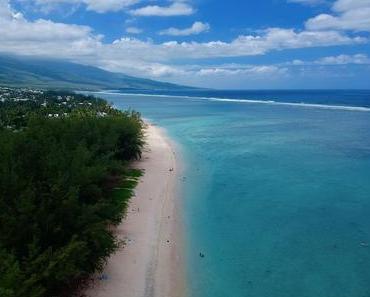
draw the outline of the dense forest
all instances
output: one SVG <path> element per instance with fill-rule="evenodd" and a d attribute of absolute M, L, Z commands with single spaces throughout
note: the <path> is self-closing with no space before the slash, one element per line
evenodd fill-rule
<path fill-rule="evenodd" d="M 0 96 L 0 297 L 37 297 L 70 296 L 70 291 L 82 280 L 92 273 L 102 268 L 105 260 L 119 245 L 110 227 L 120 222 L 140 172 L 129 168 L 129 162 L 140 157 L 143 144 L 143 123 L 139 114 L 131 111 L 122 112 L 115 109 L 102 99 L 69 93 L 23 90 L 1 89 Z"/>

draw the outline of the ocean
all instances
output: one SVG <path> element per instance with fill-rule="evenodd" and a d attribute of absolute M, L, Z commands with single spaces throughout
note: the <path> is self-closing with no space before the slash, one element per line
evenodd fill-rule
<path fill-rule="evenodd" d="M 144 117 L 166 129 L 171 137 L 182 146 L 186 168 L 182 198 L 185 232 L 188 296 L 196 297 L 370 297 L 370 91 L 225 91 L 195 90 L 190 91 L 149 94 L 121 94 L 110 92 L 97 94 L 123 109 L 132 108 L 142 113 Z"/>

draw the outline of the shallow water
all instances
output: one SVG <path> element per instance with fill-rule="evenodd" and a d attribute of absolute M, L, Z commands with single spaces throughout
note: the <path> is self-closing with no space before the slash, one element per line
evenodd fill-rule
<path fill-rule="evenodd" d="M 343 109 L 329 109 L 312 106 L 280 105 L 207 100 L 187 97 L 156 97 L 137 95 L 100 94 L 120 108 L 133 108 L 152 121 L 166 128 L 174 139 L 182 145 L 187 165 L 184 192 L 184 209 L 187 249 L 187 268 L 189 296 L 194 297 L 363 297 L 370 297 L 370 112 L 366 111 Z M 330 95 L 330 105 L 370 107 L 370 92 L 351 91 L 351 101 L 345 101 L 339 92 Z M 324 104 L 314 96 L 311 101 L 307 94 L 289 94 L 298 100 L 286 100 L 277 93 L 273 99 L 283 102 L 299 102 L 305 96 L 304 104 Z"/>

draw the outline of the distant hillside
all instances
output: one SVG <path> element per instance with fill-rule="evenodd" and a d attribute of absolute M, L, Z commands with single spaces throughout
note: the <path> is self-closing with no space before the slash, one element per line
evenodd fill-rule
<path fill-rule="evenodd" d="M 4 55 L 0 55 L 0 85 L 15 86 L 28 86 L 44 88 L 58 88 L 91 90 L 106 89 L 131 89 L 154 90 L 190 89 L 187 87 L 129 76 L 122 74 L 109 72 L 98 68 L 79 64 L 56 60 L 47 60 L 19 57 Z"/>

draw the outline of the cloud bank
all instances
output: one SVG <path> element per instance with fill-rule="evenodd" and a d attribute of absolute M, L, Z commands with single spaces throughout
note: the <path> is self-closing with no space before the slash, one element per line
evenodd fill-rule
<path fill-rule="evenodd" d="M 313 25 L 320 15 L 308 21 L 304 30 L 300 30 L 281 28 L 270 28 L 255 34 L 241 35 L 228 42 L 217 40 L 205 42 L 181 42 L 174 40 L 166 42 L 159 42 L 123 37 L 109 43 L 105 42 L 103 36 L 96 33 L 91 27 L 78 25 L 59 23 L 44 19 L 28 20 L 19 12 L 12 8 L 7 0 L 0 0 L 0 52 L 33 56 L 66 59 L 70 61 L 96 66 L 109 70 L 143 77 L 156 78 L 189 83 L 196 81 L 196 77 L 202 77 L 204 84 L 217 78 L 221 81 L 221 77 L 239 77 L 244 79 L 265 78 L 288 75 L 288 65 L 226 65 L 202 66 L 197 65 L 199 60 L 229 58 L 263 55 L 276 51 L 310 48 L 364 44 L 368 42 L 367 38 L 354 34 L 349 34 L 344 30 L 335 29 L 330 23 L 318 28 Z M 337 65 L 352 64 L 368 64 L 368 57 L 360 54 L 351 56 L 342 55 L 323 58 L 312 64 L 319 65 Z M 365 11 L 369 1 L 359 0 L 340 0 L 333 3 L 332 11 L 336 14 L 333 18 L 342 18 L 346 12 L 359 9 Z M 194 9 L 185 2 L 174 1 L 168 6 L 160 7 L 161 12 L 154 6 L 139 13 L 148 16 L 169 16 L 180 12 L 176 9 L 186 7 L 189 13 Z M 182 29 L 176 28 L 171 28 L 161 31 L 159 34 L 173 36 L 186 36 L 203 33 L 211 28 L 207 23 L 196 22 L 189 28 Z M 136 27 L 129 27 L 125 30 L 130 34 L 141 34 L 141 29 Z M 57 0 L 53 1 L 37 0 L 47 2 L 82 2 L 79 0 Z M 136 1 L 120 1 L 120 5 L 130 5 Z M 105 5 L 111 4 L 111 10 L 118 1 L 106 1 Z M 92 5 L 93 1 L 86 1 L 86 5 Z M 301 62 L 302 66 L 307 62 Z M 297 59 L 296 65 L 300 64 Z"/>
<path fill-rule="evenodd" d="M 343 30 L 362 31 L 366 31 L 370 32 L 370 0 L 337 0 L 332 6 L 332 14 L 321 14 L 313 18 L 309 19 L 306 23 L 306 28 L 310 30 Z"/>

